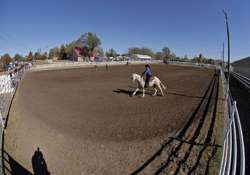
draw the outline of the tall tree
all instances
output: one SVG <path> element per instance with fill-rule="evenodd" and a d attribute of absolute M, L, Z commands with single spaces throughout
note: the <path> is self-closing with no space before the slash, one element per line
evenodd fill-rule
<path fill-rule="evenodd" d="M 9 64 L 12 60 L 11 56 L 8 54 L 4 54 L 1 58 L 1 63 L 2 61 L 3 65 Z"/>
<path fill-rule="evenodd" d="M 97 36 L 96 34 L 89 32 L 88 31 L 87 38 L 87 45 L 91 52 L 92 51 L 93 51 L 95 47 L 99 47 L 97 46 L 101 45 L 101 41 Z"/>
<path fill-rule="evenodd" d="M 57 48 L 54 48 L 50 49 L 49 54 L 49 59 L 59 58 L 57 57 L 59 57 L 60 49 L 56 47 Z"/>
<path fill-rule="evenodd" d="M 63 60 L 67 59 L 67 55 L 66 50 L 64 45 L 61 45 L 59 56 L 60 61 L 61 60 Z"/>
<path fill-rule="evenodd" d="M 71 42 L 71 43 L 65 45 L 65 50 L 68 58 L 71 58 L 73 55 L 73 49 L 77 46 L 75 42 Z"/>
<path fill-rule="evenodd" d="M 171 52 L 169 48 L 168 47 L 164 47 L 162 50 L 163 55 L 164 59 L 168 60 L 171 59 Z"/>
<path fill-rule="evenodd" d="M 162 50 L 163 57 L 164 61 L 172 60 L 176 60 L 176 55 L 172 52 L 171 51 L 168 47 L 164 47 Z"/>
<path fill-rule="evenodd" d="M 28 59 L 27 57 L 28 61 L 32 61 L 33 59 L 33 53 L 30 51 L 28 55 Z"/>
<path fill-rule="evenodd" d="M 83 34 L 75 43 L 76 45 L 77 46 L 84 49 L 85 50 L 84 53 L 86 52 L 87 53 L 86 55 L 90 57 L 91 54 L 92 56 L 92 53 L 96 47 L 100 46 L 101 45 L 101 41 L 99 37 L 94 33 L 90 32 Z"/>
<path fill-rule="evenodd" d="M 14 59 L 16 61 L 23 61 L 25 59 L 19 54 L 15 54 Z"/>
<path fill-rule="evenodd" d="M 106 56 L 109 57 L 116 57 L 117 56 L 117 52 L 112 48 L 106 52 Z"/>
<path fill-rule="evenodd" d="M 156 52 L 155 57 L 155 59 L 159 60 L 163 60 L 163 56 L 162 52 Z"/>

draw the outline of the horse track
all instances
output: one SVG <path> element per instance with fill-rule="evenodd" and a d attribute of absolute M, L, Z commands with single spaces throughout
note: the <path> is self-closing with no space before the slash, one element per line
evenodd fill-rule
<path fill-rule="evenodd" d="M 223 109 L 218 108 L 218 104 L 223 104 L 219 74 L 213 70 L 179 66 L 153 65 L 154 74 L 161 75 L 160 79 L 168 86 L 168 94 L 164 97 L 151 97 L 147 94 L 145 99 L 128 97 L 132 92 L 133 85 L 127 86 L 130 80 L 121 78 L 139 70 L 143 70 L 143 66 L 119 67 L 111 67 L 108 71 L 103 68 L 93 69 L 84 69 L 32 72 L 26 74 L 18 89 L 10 112 L 8 125 L 5 136 L 4 151 L 6 158 L 4 162 L 5 172 L 9 171 L 30 175 L 34 166 L 31 161 L 37 151 L 37 147 L 40 147 L 51 174 L 134 174 L 215 174 L 218 170 L 210 168 L 219 166 L 216 156 L 221 154 L 221 140 L 217 138 L 222 132 L 218 115 L 223 113 Z"/>

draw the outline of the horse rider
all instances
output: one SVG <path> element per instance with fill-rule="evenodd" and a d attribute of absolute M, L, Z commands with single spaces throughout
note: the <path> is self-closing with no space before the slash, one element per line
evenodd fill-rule
<path fill-rule="evenodd" d="M 152 76 L 152 72 L 150 66 L 151 65 L 146 64 L 145 67 L 145 69 L 143 73 L 142 72 L 142 76 L 145 76 L 146 77 L 145 82 L 145 88 L 149 86 L 149 81 Z"/>

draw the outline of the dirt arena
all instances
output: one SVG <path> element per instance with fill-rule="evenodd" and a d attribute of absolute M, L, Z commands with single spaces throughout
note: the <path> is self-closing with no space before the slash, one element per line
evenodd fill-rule
<path fill-rule="evenodd" d="M 54 175 L 85 174 L 98 174 L 117 175 L 130 174 L 135 170 L 156 151 L 167 138 L 177 133 L 185 124 L 201 100 L 213 77 L 214 71 L 209 69 L 180 66 L 158 65 L 152 65 L 154 75 L 158 76 L 167 87 L 169 92 L 163 97 L 159 96 L 152 97 L 149 90 L 144 98 L 140 98 L 140 94 L 134 97 L 130 97 L 135 85 L 130 78 L 132 73 L 141 73 L 144 68 L 143 64 L 138 66 L 117 66 L 109 67 L 107 71 L 105 67 L 91 68 L 84 68 L 27 72 L 19 85 L 12 105 L 4 138 L 4 153 L 9 161 L 4 165 L 13 171 L 24 175 L 33 173 L 35 152 L 38 146 L 42 153 L 49 172 Z"/>

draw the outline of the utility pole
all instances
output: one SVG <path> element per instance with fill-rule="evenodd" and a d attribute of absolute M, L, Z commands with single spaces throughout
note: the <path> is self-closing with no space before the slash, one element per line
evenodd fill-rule
<path fill-rule="evenodd" d="M 224 74 L 224 42 L 223 42 L 222 55 L 222 68 Z"/>
<path fill-rule="evenodd" d="M 223 9 L 224 16 L 225 14 L 226 25 L 227 33 L 228 47 L 228 65 L 227 63 L 228 69 L 228 73 L 227 77 L 228 89 L 229 91 L 229 85 L 230 71 L 230 35 L 228 22 L 228 18 L 227 14 Z"/>

